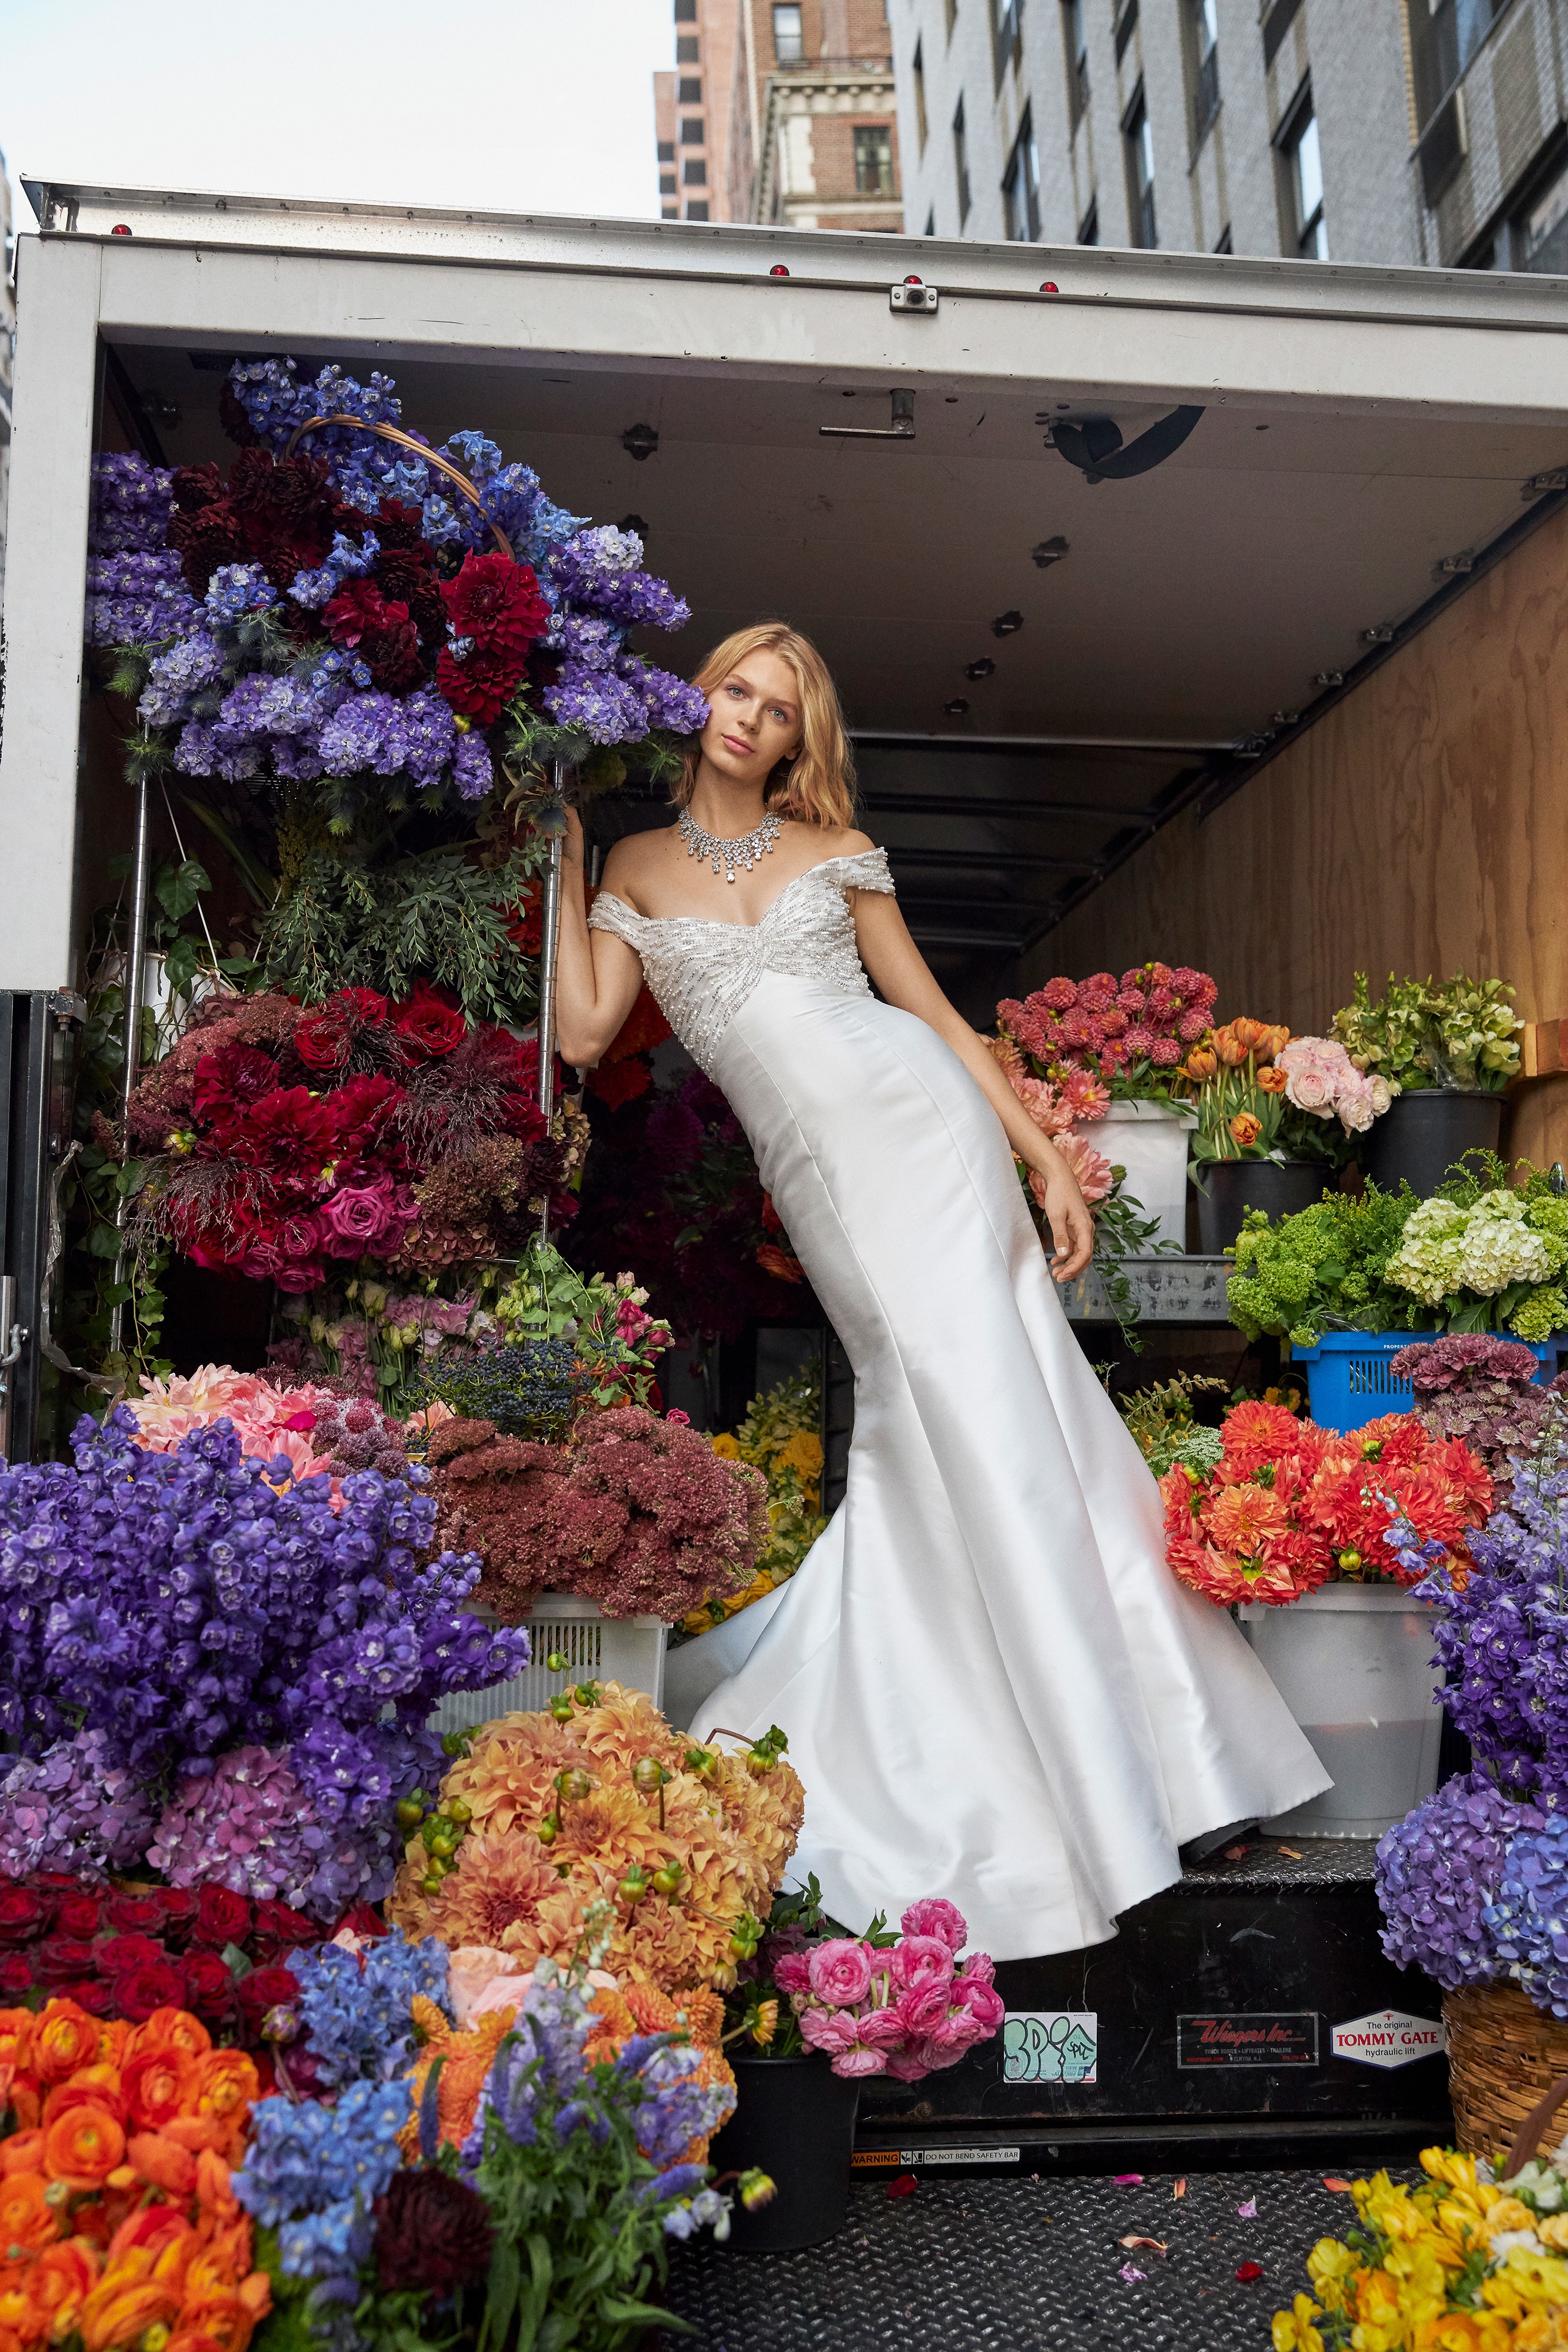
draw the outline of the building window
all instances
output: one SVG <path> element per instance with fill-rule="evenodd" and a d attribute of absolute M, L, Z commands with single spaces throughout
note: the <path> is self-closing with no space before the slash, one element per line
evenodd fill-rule
<path fill-rule="evenodd" d="M 960 228 L 961 232 L 969 212 L 971 197 L 967 154 L 965 120 L 963 100 L 961 95 L 952 121 L 952 135 Z"/>
<path fill-rule="evenodd" d="M 928 134 L 928 124 L 922 43 L 917 39 L 912 63 L 913 90 L 919 145 L 922 154 Z"/>
<path fill-rule="evenodd" d="M 706 186 L 708 177 L 705 159 L 689 157 L 685 160 L 682 169 L 682 184 L 687 186 Z"/>
<path fill-rule="evenodd" d="M 697 0 L 674 0 L 673 14 L 675 23 L 679 24 L 697 22 Z"/>
<path fill-rule="evenodd" d="M 854 126 L 853 143 L 856 190 L 860 194 L 891 195 L 894 186 L 891 130 L 889 125 Z"/>
<path fill-rule="evenodd" d="M 1288 212 L 1296 251 L 1300 257 L 1324 259 L 1330 257 L 1324 209 L 1320 136 L 1310 82 L 1289 112 L 1278 140 L 1286 174 Z"/>
<path fill-rule="evenodd" d="M 1079 226 L 1077 239 L 1078 244 L 1084 247 L 1099 246 L 1100 240 L 1100 225 L 1097 198 L 1091 198 L 1089 208 Z"/>
<path fill-rule="evenodd" d="M 1062 21 L 1065 44 L 1070 128 L 1075 131 L 1087 110 L 1089 97 L 1087 56 L 1087 37 L 1084 20 L 1084 0 L 1063 0 Z"/>
<path fill-rule="evenodd" d="M 686 208 L 686 219 L 694 222 L 707 222 L 710 217 L 710 209 L 708 200 L 689 200 Z"/>
<path fill-rule="evenodd" d="M 1513 266 L 1521 270 L 1559 276 L 1568 274 L 1568 165 L 1564 165 L 1520 213 L 1513 226 Z"/>
<path fill-rule="evenodd" d="M 700 77 L 684 77 L 679 79 L 677 93 L 677 102 L 680 105 L 700 105 L 703 100 Z"/>
<path fill-rule="evenodd" d="M 661 205 L 661 218 L 668 220 L 673 220 L 679 218 L 679 205 L 675 203 L 667 202 Z"/>
<path fill-rule="evenodd" d="M 1213 250 L 1216 256 L 1231 256 L 1234 252 L 1232 227 L 1227 223 Z"/>
<path fill-rule="evenodd" d="M 1476 52 L 1509 4 L 1509 0 L 1406 0 L 1412 74 L 1419 128 L 1425 130 L 1467 68 Z"/>
<path fill-rule="evenodd" d="M 1141 85 L 1123 121 L 1123 140 L 1128 184 L 1130 224 L 1134 246 L 1151 250 L 1157 246 L 1153 155 L 1152 126 L 1143 92 Z"/>
<path fill-rule="evenodd" d="M 780 63 L 801 62 L 805 57 L 803 6 L 794 0 L 775 0 L 772 12 L 773 33 L 775 59 Z"/>
<path fill-rule="evenodd" d="M 700 146 L 705 144 L 703 118 L 700 117 L 682 118 L 679 127 L 679 140 L 682 146 Z"/>
<path fill-rule="evenodd" d="M 676 153 L 674 142 L 670 141 L 658 141 L 658 161 L 661 163 L 673 163 L 676 159 Z"/>
<path fill-rule="evenodd" d="M 1299 13 L 1300 0 L 1274 0 L 1262 21 L 1262 46 L 1266 70 L 1271 67 L 1287 34 Z"/>
<path fill-rule="evenodd" d="M 1201 146 L 1220 108 L 1217 42 L 1217 0 L 1189 0 L 1193 90 L 1194 147 Z"/>
<path fill-rule="evenodd" d="M 934 237 L 936 234 L 934 213 L 934 205 L 929 209 L 926 223 L 922 234 L 927 237 Z"/>
<path fill-rule="evenodd" d="M 1021 49 L 1021 0 L 991 0 L 994 69 L 998 86 L 1009 61 L 1017 64 Z"/>
<path fill-rule="evenodd" d="M 1115 59 L 1120 68 L 1139 19 L 1139 0 L 1126 0 L 1116 17 L 1114 28 Z"/>
<path fill-rule="evenodd" d="M 1032 123 L 1032 110 L 1026 107 L 1003 183 L 1007 235 L 1014 241 L 1035 241 L 1040 230 L 1038 156 Z"/>
<path fill-rule="evenodd" d="M 659 173 L 659 190 L 661 196 L 674 196 L 677 192 L 677 180 L 675 172 L 671 170 Z"/>
<path fill-rule="evenodd" d="M 676 60 L 678 65 L 694 65 L 699 62 L 700 47 L 698 36 L 678 36 L 676 48 Z"/>

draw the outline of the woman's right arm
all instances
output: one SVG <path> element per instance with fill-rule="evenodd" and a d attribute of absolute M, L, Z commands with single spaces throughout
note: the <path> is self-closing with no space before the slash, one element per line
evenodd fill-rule
<path fill-rule="evenodd" d="M 624 940 L 603 930 L 589 931 L 585 909 L 583 831 L 577 811 L 568 809 L 563 860 L 560 932 L 557 961 L 556 1045 L 564 1061 L 576 1067 L 595 1065 L 625 1023 L 639 992 L 643 977 L 640 958 Z"/>

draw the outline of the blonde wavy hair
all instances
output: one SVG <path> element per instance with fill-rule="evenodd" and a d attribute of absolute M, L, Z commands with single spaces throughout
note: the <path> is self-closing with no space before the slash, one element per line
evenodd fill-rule
<path fill-rule="evenodd" d="M 765 785 L 765 805 L 796 821 L 826 826 L 852 827 L 856 816 L 853 755 L 834 680 L 819 652 L 810 641 L 784 623 L 757 624 L 731 635 L 710 653 L 690 681 L 710 700 L 723 680 L 758 652 L 774 655 L 790 667 L 797 683 L 801 712 L 801 749 L 792 761 L 779 763 Z M 673 803 L 683 809 L 689 803 L 700 755 L 700 739 L 693 739 L 685 751 L 681 773 L 672 790 Z"/>

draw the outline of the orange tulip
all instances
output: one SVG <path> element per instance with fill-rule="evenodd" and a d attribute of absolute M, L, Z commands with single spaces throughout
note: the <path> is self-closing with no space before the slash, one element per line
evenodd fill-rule
<path fill-rule="evenodd" d="M 193 2059 L 199 2059 L 212 2050 L 211 2037 L 202 2021 L 187 2011 L 167 2006 L 155 2011 L 132 2034 L 130 2046 L 132 2056 L 153 2048 L 176 2047 Z"/>
<path fill-rule="evenodd" d="M 16 2262 L 40 2250 L 60 2235 L 60 2221 L 55 2208 L 47 2201 L 47 2181 L 37 2173 L 20 2173 L 6 2177 L 0 2184 L 0 2257 Z"/>
<path fill-rule="evenodd" d="M 188 2295 L 180 2311 L 181 2330 L 189 2329 L 212 2337 L 223 2352 L 246 2352 L 255 2326 L 255 2317 L 237 2290 L 232 2287 L 209 2291 L 194 2303 Z"/>
<path fill-rule="evenodd" d="M 1229 1024 L 1231 1034 L 1244 1054 L 1256 1054 L 1268 1045 L 1272 1034 L 1270 1026 L 1247 1016 L 1237 1016 Z"/>
<path fill-rule="evenodd" d="M 1256 1142 L 1261 1130 L 1261 1122 L 1254 1114 L 1241 1111 L 1229 1121 L 1229 1133 L 1243 1150 Z"/>
<path fill-rule="evenodd" d="M 80 2068 L 97 2063 L 99 2049 L 99 2022 L 68 1999 L 52 1999 L 37 2019 L 30 2063 L 42 2086 L 65 2081 Z"/>
<path fill-rule="evenodd" d="M 40 2128 L 16 2132 L 0 2143 L 0 2179 L 17 2173 L 37 2171 L 41 2168 L 43 2158 L 43 2134 Z"/>
<path fill-rule="evenodd" d="M 78 2324 L 86 2352 L 121 2352 L 121 2347 L 137 2344 L 150 2327 L 173 2324 L 180 2309 L 180 2297 L 174 2289 L 153 2280 L 128 2280 L 116 2272 L 109 2272 L 83 2303 Z"/>
<path fill-rule="evenodd" d="M 87 2241 L 73 2236 L 52 2244 L 40 2254 L 28 2273 L 28 2290 L 36 2307 L 47 2316 L 50 2338 L 58 2342 L 75 2331 L 80 2306 L 100 2281 L 100 2264 L 96 2252 Z"/>
<path fill-rule="evenodd" d="M 196 2161 L 188 2151 L 159 2133 L 134 2134 L 124 2148 L 126 2158 L 141 2179 L 180 2198 L 189 2197 L 196 2186 Z"/>
<path fill-rule="evenodd" d="M 1193 1081 L 1200 1084 L 1215 1075 L 1218 1066 L 1216 1054 L 1209 1046 L 1194 1046 L 1189 1050 L 1184 1067 L 1185 1075 Z"/>
<path fill-rule="evenodd" d="M 197 2082 L 197 2062 L 175 2044 L 164 2043 L 140 2050 L 127 2061 L 121 2080 L 130 2123 L 143 2129 L 159 2130 L 194 2104 Z"/>
<path fill-rule="evenodd" d="M 127 2153 L 123 2128 L 110 2109 L 95 2102 L 69 2107 L 45 2128 L 45 2156 L 47 2170 L 55 2178 L 74 2189 L 97 2189 L 121 2163 Z"/>
<path fill-rule="evenodd" d="M 1261 1090 L 1269 1095 L 1284 1094 L 1288 1082 L 1288 1072 L 1271 1064 L 1258 1068 L 1256 1074 L 1257 1083 Z"/>
<path fill-rule="evenodd" d="M 1219 1063 L 1227 1067 L 1237 1067 L 1247 1059 L 1248 1048 L 1237 1035 L 1237 1023 L 1214 1029 L 1211 1038 L 1212 1048 Z"/>

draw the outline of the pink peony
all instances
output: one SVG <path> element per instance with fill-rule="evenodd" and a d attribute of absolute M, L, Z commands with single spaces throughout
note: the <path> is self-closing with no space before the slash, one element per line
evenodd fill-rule
<path fill-rule="evenodd" d="M 782 1956 L 773 1966 L 773 1980 L 780 1991 L 787 1994 L 806 1993 L 810 1990 L 807 1955 L 804 1952 L 790 1952 Z"/>
<path fill-rule="evenodd" d="M 808 1966 L 810 1992 L 835 2009 L 848 2009 L 865 1999 L 870 1989 L 871 1974 L 867 1947 L 858 1939 L 837 1937 L 816 1947 L 810 1953 Z"/>
<path fill-rule="evenodd" d="M 928 1983 L 944 1987 L 952 1982 L 954 1973 L 954 1955 L 944 1936 L 923 1933 L 906 1936 L 889 1953 L 891 1980 L 903 1991 L 918 1990 Z"/>
<path fill-rule="evenodd" d="M 1064 977 L 1058 976 L 1051 979 L 1028 1000 L 1031 1009 L 1041 1007 L 1052 1013 L 1063 1013 L 1072 1008 L 1079 1000 L 1079 992 L 1072 982 Z"/>
<path fill-rule="evenodd" d="M 904 1937 L 934 1937 L 943 1943 L 955 1958 L 961 1953 L 967 1937 L 967 1925 L 962 1914 L 952 1903 L 945 1898 L 932 1897 L 916 1901 L 903 1913 L 900 1925 Z"/>

